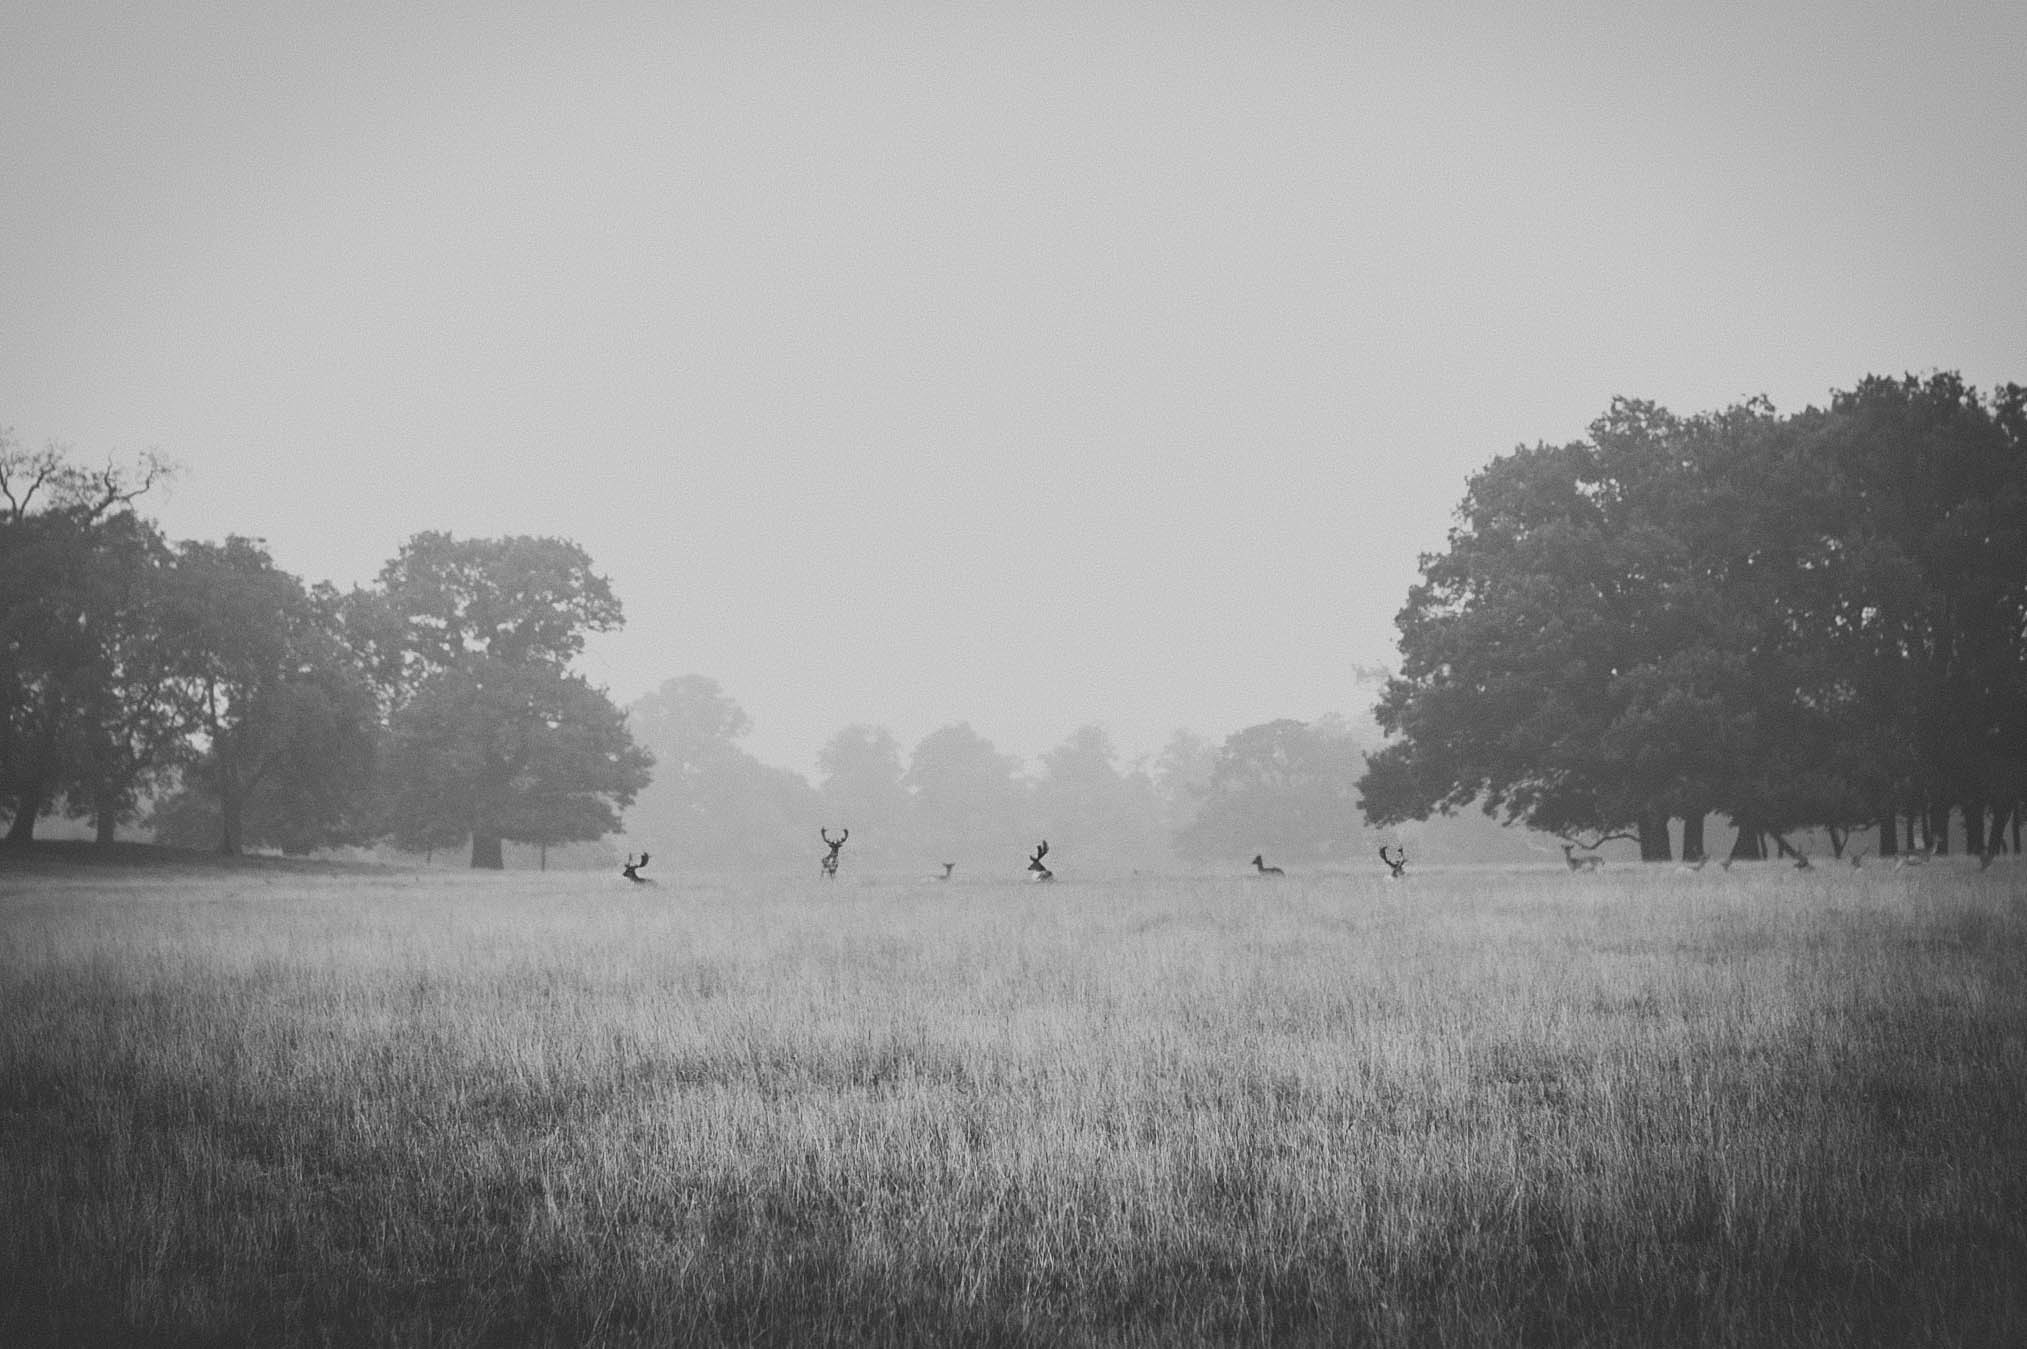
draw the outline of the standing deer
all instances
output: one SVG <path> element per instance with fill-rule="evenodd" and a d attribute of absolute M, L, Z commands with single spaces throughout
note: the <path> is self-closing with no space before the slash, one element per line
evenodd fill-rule
<path fill-rule="evenodd" d="M 1042 859 L 1050 851 L 1047 841 L 1043 840 L 1029 860 L 1027 870 L 1035 875 L 1035 881 L 1045 882 L 1054 880 L 1052 871 L 1043 864 Z"/>
<path fill-rule="evenodd" d="M 1595 855 L 1578 858 L 1574 856 L 1574 845 L 1567 843 L 1562 845 L 1568 869 L 1573 872 L 1583 872 L 1596 870 L 1601 868 L 1603 861 L 1602 857 Z"/>
<path fill-rule="evenodd" d="M 1284 870 L 1277 866 L 1264 865 L 1263 854 L 1256 854 L 1251 864 L 1255 866 L 1261 876 L 1272 876 L 1277 877 L 1286 875 Z"/>
<path fill-rule="evenodd" d="M 1404 846 L 1398 847 L 1399 857 L 1396 859 L 1388 855 L 1388 845 L 1382 844 L 1379 849 L 1379 857 L 1390 868 L 1389 879 L 1405 879 L 1407 856 Z"/>
<path fill-rule="evenodd" d="M 829 853 L 821 862 L 822 875 L 827 879 L 835 879 L 838 869 L 841 849 L 849 837 L 849 828 L 841 829 L 841 837 L 834 841 L 828 838 L 827 828 L 820 828 L 820 836 L 829 849 Z"/>

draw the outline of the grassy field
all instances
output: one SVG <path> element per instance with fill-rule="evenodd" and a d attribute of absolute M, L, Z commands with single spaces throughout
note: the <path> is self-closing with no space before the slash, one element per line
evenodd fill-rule
<path fill-rule="evenodd" d="M 0 873 L 0 1343 L 373 1344 L 2025 1344 L 2027 1325 L 2027 873 L 2004 861 L 1990 870 L 1673 869 L 1262 879 L 1129 878 L 1106 884 L 671 883 L 635 888 L 606 875 L 412 875 L 362 869 L 30 866 Z"/>

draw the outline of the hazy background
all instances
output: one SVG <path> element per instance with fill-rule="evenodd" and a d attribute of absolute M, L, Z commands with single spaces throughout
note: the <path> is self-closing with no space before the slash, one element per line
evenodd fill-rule
<path fill-rule="evenodd" d="M 831 733 L 855 721 L 888 725 L 904 747 L 956 719 L 1029 759 L 1095 720 L 1130 759 L 1185 725 L 1217 738 L 1249 723 L 1363 708 L 1349 670 L 1391 659 L 1393 615 L 1474 468 L 1519 441 L 1571 439 L 1622 392 L 1694 412 L 1762 392 L 1790 411 L 1871 374 L 1954 368 L 1979 387 L 2027 377 L 2027 5 L 1990 4 L 1070 4 L 294 5 L 0 1 L 0 419 L 29 447 L 61 439 L 86 461 L 156 447 L 186 470 L 149 508 L 173 537 L 261 536 L 304 579 L 363 583 L 415 531 L 557 534 L 582 542 L 621 593 L 629 627 L 594 644 L 585 668 L 624 705 L 681 672 L 707 673 L 753 717 L 752 752 L 806 774 Z"/>

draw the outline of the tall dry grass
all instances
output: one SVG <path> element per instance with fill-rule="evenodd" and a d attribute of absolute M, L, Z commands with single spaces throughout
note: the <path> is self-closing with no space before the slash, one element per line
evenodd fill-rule
<path fill-rule="evenodd" d="M 2027 909 L 2004 865 L 1991 871 L 1468 873 L 1273 881 L 1128 879 L 1105 885 L 670 884 L 637 889 L 603 876 L 213 873 L 0 876 L 0 1343 L 371 1344 L 2027 1344 Z"/>

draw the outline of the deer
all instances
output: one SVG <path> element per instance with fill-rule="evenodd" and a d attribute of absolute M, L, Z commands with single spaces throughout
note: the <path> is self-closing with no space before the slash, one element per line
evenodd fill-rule
<path fill-rule="evenodd" d="M 938 881 L 947 882 L 952 878 L 956 862 L 945 862 L 940 864 L 943 868 L 943 873 L 939 876 L 932 878 Z"/>
<path fill-rule="evenodd" d="M 835 841 L 828 838 L 827 828 L 820 828 L 820 836 L 829 849 L 829 854 L 820 862 L 823 878 L 834 880 L 838 870 L 841 849 L 849 837 L 849 828 L 841 829 L 841 837 Z"/>
<path fill-rule="evenodd" d="M 1398 848 L 1399 854 L 1398 860 L 1388 855 L 1388 845 L 1382 844 L 1379 849 L 1379 857 L 1389 868 L 1389 879 L 1403 879 L 1406 875 L 1407 854 L 1404 846 Z"/>
<path fill-rule="evenodd" d="M 1280 877 L 1285 875 L 1284 870 L 1277 866 L 1269 866 L 1264 863 L 1263 854 L 1256 854 L 1251 863 L 1262 877 Z"/>
<path fill-rule="evenodd" d="M 1047 841 L 1043 840 L 1029 860 L 1027 870 L 1033 874 L 1036 882 L 1048 882 L 1054 879 L 1053 872 L 1043 864 L 1042 859 L 1050 851 Z"/>
<path fill-rule="evenodd" d="M 1568 869 L 1573 872 L 1586 872 L 1601 869 L 1603 862 L 1602 856 L 1592 855 L 1580 858 L 1574 857 L 1574 845 L 1566 842 L 1562 847 Z"/>
<path fill-rule="evenodd" d="M 638 874 L 639 869 L 645 867 L 650 859 L 649 852 L 643 851 L 638 862 L 633 861 L 631 853 L 627 854 L 621 873 L 624 878 L 637 884 L 653 884 L 652 880 Z"/>
<path fill-rule="evenodd" d="M 1932 841 L 1920 851 L 1906 852 L 1900 854 L 1895 863 L 1895 870 L 1926 865 L 1935 853 L 1935 845 Z"/>

